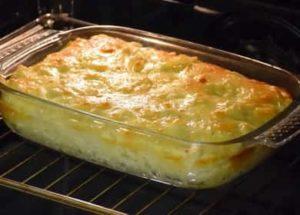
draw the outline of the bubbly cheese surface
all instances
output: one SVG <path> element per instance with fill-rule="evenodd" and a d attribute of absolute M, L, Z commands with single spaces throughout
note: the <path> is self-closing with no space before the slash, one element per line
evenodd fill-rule
<path fill-rule="evenodd" d="M 77 109 L 86 111 L 134 126 L 148 129 L 190 141 L 222 141 L 232 139 L 247 133 L 257 128 L 275 116 L 290 104 L 292 100 L 291 96 L 283 89 L 258 81 L 247 78 L 242 75 L 212 64 L 205 63 L 194 57 L 168 52 L 147 47 L 135 42 L 127 42 L 123 40 L 105 35 L 96 35 L 88 39 L 78 38 L 72 41 L 63 49 L 55 53 L 50 54 L 42 61 L 29 67 L 19 66 L 14 74 L 4 83 L 17 90 Z"/>

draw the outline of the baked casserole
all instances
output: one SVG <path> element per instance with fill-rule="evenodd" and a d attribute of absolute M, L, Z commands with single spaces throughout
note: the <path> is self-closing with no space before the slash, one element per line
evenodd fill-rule
<path fill-rule="evenodd" d="M 244 135 L 260 127 L 286 108 L 293 101 L 288 92 L 281 88 L 248 78 L 240 74 L 221 67 L 200 61 L 199 58 L 143 46 L 136 42 L 128 42 L 108 35 L 100 34 L 87 38 L 77 38 L 71 41 L 61 50 L 50 54 L 41 61 L 31 66 L 19 65 L 9 79 L 1 80 L 4 85 L 24 93 L 40 98 L 36 100 L 27 99 L 16 93 L 2 93 L 0 109 L 5 122 L 15 131 L 25 137 L 49 147 L 94 163 L 149 178 L 156 179 L 184 187 L 207 188 L 225 183 L 251 168 L 270 153 L 271 149 L 263 145 L 247 143 L 217 144 Z M 44 100 L 60 105 L 58 106 L 45 105 Z M 90 116 L 79 113 L 88 112 Z M 105 124 L 105 120 L 112 123 Z"/>

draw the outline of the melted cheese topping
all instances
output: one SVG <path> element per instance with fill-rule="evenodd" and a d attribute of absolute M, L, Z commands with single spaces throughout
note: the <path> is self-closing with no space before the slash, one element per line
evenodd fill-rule
<path fill-rule="evenodd" d="M 50 54 L 41 62 L 29 67 L 19 66 L 11 78 L 6 81 L 6 85 L 21 91 L 74 108 L 83 110 L 131 125 L 152 130 L 191 141 L 222 141 L 238 137 L 257 128 L 269 120 L 289 105 L 292 100 L 289 94 L 284 90 L 259 81 L 249 79 L 240 74 L 225 69 L 218 66 L 202 62 L 195 57 L 188 56 L 141 46 L 139 43 L 125 41 L 105 35 L 97 35 L 88 39 L 78 38 L 71 42 L 59 52 Z"/>

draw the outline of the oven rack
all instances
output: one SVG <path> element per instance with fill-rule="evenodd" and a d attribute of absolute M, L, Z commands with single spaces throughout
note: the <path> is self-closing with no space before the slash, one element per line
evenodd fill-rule
<path fill-rule="evenodd" d="M 263 214 L 271 207 L 270 202 L 257 198 L 257 193 L 264 194 L 268 189 L 279 175 L 285 175 L 288 170 L 295 168 L 300 161 L 300 156 L 286 157 L 279 159 L 277 155 L 250 173 L 228 185 L 219 188 L 195 191 L 186 189 L 177 188 L 107 169 L 59 153 L 31 142 L 15 134 L 5 125 L 1 118 L 0 127 L 0 184 L 7 187 L 71 206 L 93 213 L 100 214 L 189 214 L 230 214 L 234 211 L 239 211 L 243 205 L 247 204 L 258 214 Z M 240 202 L 239 206 L 232 207 L 225 202 Z M 266 171 L 269 177 L 263 176 Z M 288 164 L 286 169 L 286 161 Z"/>

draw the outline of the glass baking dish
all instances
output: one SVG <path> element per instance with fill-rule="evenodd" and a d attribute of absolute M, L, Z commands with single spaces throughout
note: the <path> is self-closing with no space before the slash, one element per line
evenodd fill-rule
<path fill-rule="evenodd" d="M 46 36 L 15 50 L 10 54 L 1 59 L 1 73 L 4 78 L 8 78 L 18 64 L 31 65 L 39 61 L 48 54 L 64 47 L 67 42 L 77 37 L 89 37 L 93 35 L 102 33 L 129 41 L 135 41 L 144 45 L 193 56 L 197 56 L 200 60 L 218 65 L 236 71 L 252 78 L 285 88 L 293 96 L 293 102 L 288 108 L 273 119 L 258 129 L 239 138 L 224 142 L 192 142 L 182 139 L 162 134 L 149 130 L 131 126 L 80 110 L 74 109 L 21 92 L 0 84 L 1 97 L 0 101 L 1 113 L 6 124 L 15 132 L 26 138 L 48 147 L 96 164 L 131 174 L 181 187 L 192 188 L 205 188 L 214 187 L 225 183 L 248 171 L 269 155 L 277 148 L 286 143 L 300 132 L 299 126 L 300 116 L 299 98 L 300 94 L 300 83 L 298 78 L 292 74 L 282 69 L 251 59 L 205 46 L 186 41 L 134 29 L 116 26 L 91 26 L 64 31 L 52 31 Z"/>

